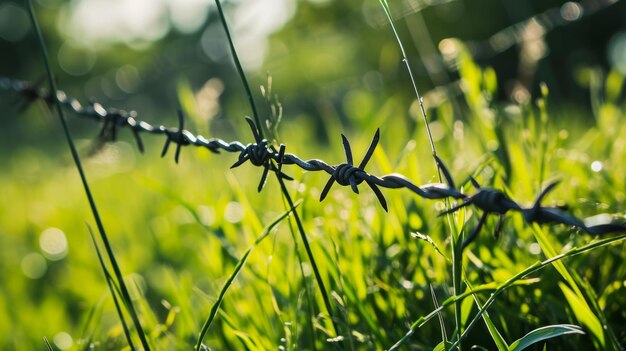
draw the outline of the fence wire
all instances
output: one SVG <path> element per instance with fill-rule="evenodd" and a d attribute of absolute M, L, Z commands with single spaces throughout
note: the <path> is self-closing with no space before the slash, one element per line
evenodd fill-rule
<path fill-rule="evenodd" d="M 551 183 L 540 193 L 532 207 L 524 208 L 501 191 L 493 188 L 483 188 L 472 178 L 470 179 L 476 191 L 473 195 L 467 195 L 457 188 L 452 176 L 441 159 L 435 156 L 437 164 L 447 183 L 431 183 L 418 186 L 405 176 L 397 173 L 379 176 L 368 173 L 364 169 L 378 144 L 380 134 L 377 130 L 361 162 L 355 166 L 349 140 L 341 134 L 346 161 L 335 166 L 319 159 L 304 160 L 294 154 L 285 152 L 286 146 L 281 144 L 278 149 L 266 139 L 262 139 L 255 123 L 248 117 L 245 117 L 254 138 L 253 142 L 245 145 L 238 141 L 227 142 L 218 138 L 206 138 L 200 135 L 195 135 L 184 127 L 184 115 L 178 110 L 178 127 L 155 126 L 139 119 L 138 112 L 106 107 L 92 100 L 86 106 L 59 90 L 56 97 L 62 106 L 77 116 L 97 121 L 101 124 L 100 135 L 106 141 L 115 141 L 119 128 L 131 130 L 140 152 L 144 152 L 144 146 L 141 138 L 142 134 L 164 135 L 165 141 L 161 156 L 165 156 L 171 143 L 176 144 L 174 159 L 178 162 L 182 147 L 187 146 L 203 147 L 214 153 L 226 152 L 239 153 L 238 159 L 230 168 L 238 167 L 248 161 L 255 166 L 264 168 L 258 188 L 261 192 L 270 171 L 275 172 L 284 179 L 292 180 L 282 169 L 284 165 L 294 165 L 306 171 L 325 171 L 330 177 L 321 193 L 320 201 L 324 200 L 334 183 L 344 186 L 349 186 L 355 193 L 359 194 L 358 185 L 364 182 L 371 188 L 383 208 L 388 211 L 387 201 L 379 188 L 398 189 L 404 188 L 425 199 L 438 200 L 449 198 L 462 202 L 439 215 L 443 215 L 454 212 L 470 204 L 483 211 L 478 223 L 463 243 L 464 247 L 473 241 L 481 229 L 489 213 L 500 216 L 495 231 L 496 236 L 500 230 L 506 213 L 510 211 L 520 212 L 527 223 L 549 224 L 554 223 L 567 225 L 584 231 L 591 234 L 602 234 L 626 231 L 626 223 L 610 223 L 588 226 L 583 221 L 559 207 L 545 207 L 540 204 L 544 197 L 557 186 L 558 182 Z M 43 101 L 50 105 L 54 100 L 48 91 L 29 82 L 0 77 L 0 90 L 11 91 L 25 99 L 25 105 L 37 101 Z"/>

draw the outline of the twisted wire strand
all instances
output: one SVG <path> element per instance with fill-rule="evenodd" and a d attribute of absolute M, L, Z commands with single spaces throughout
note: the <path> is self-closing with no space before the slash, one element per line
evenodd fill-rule
<path fill-rule="evenodd" d="M 238 141 L 227 142 L 218 138 L 206 138 L 201 135 L 196 135 L 183 128 L 182 115 L 179 111 L 179 127 L 154 126 L 140 119 L 137 112 L 114 108 L 106 108 L 99 103 L 92 101 L 84 107 L 77 99 L 70 97 L 64 92 L 59 90 L 56 96 L 62 106 L 78 116 L 92 119 L 102 123 L 101 135 L 110 135 L 114 141 L 118 128 L 127 128 L 132 131 L 140 151 L 145 151 L 140 137 L 141 133 L 164 135 L 166 139 L 162 155 L 166 154 L 170 143 L 177 144 L 177 147 L 188 146 L 204 147 L 214 153 L 222 151 L 240 153 L 239 159 L 232 167 L 236 167 L 248 160 L 256 166 L 266 166 L 271 159 L 279 165 L 295 165 L 306 171 L 323 171 L 327 173 L 341 185 L 357 184 L 364 181 L 369 184 L 391 189 L 406 188 L 423 197 L 430 199 L 442 199 L 446 197 L 463 198 L 462 194 L 446 184 L 437 183 L 420 186 L 416 185 L 403 175 L 395 173 L 379 177 L 363 171 L 361 167 L 346 167 L 346 163 L 333 166 L 320 159 L 304 160 L 292 153 L 281 154 L 265 139 L 261 140 L 254 124 L 249 118 L 247 120 L 253 131 L 255 142 L 245 145 Z M 12 91 L 24 97 L 27 103 L 37 100 L 41 100 L 49 104 L 53 100 L 47 89 L 39 88 L 29 82 L 0 77 L 0 89 Z M 271 171 L 278 171 L 276 166 L 267 166 Z M 380 200 L 382 194 L 375 190 Z M 283 174 L 286 179 L 291 178 Z"/>
<path fill-rule="evenodd" d="M 470 236 L 463 245 L 467 246 L 475 237 L 482 226 L 488 214 L 496 214 L 501 217 L 496 230 L 496 234 L 500 229 L 504 215 L 509 211 L 520 212 L 527 223 L 556 223 L 578 228 L 590 234 L 602 234 L 626 231 L 626 223 L 611 223 L 588 226 L 580 219 L 560 208 L 542 206 L 541 202 L 546 195 L 555 188 L 558 182 L 551 183 L 540 193 L 532 207 L 523 208 L 500 190 L 481 187 L 474 179 L 470 179 L 477 191 L 469 197 L 456 188 L 453 178 L 441 160 L 436 156 L 437 163 L 448 183 L 434 183 L 418 186 L 402 174 L 394 173 L 378 176 L 366 172 L 364 168 L 371 157 L 379 139 L 379 131 L 377 131 L 361 163 L 357 166 L 353 165 L 353 160 L 350 145 L 344 134 L 342 139 L 347 161 L 337 165 L 331 165 L 320 159 L 304 160 L 292 153 L 285 153 L 285 145 L 280 145 L 279 151 L 265 139 L 261 139 L 260 134 L 254 122 L 248 116 L 246 118 L 256 142 L 245 145 L 238 141 L 227 142 L 218 138 L 206 138 L 201 135 L 195 135 L 184 128 L 184 120 L 181 112 L 178 113 L 179 124 L 178 128 L 152 125 L 139 119 L 137 112 L 105 107 L 93 100 L 85 107 L 77 100 L 68 96 L 62 91 L 57 91 L 57 98 L 63 107 L 79 116 L 92 119 L 102 123 L 100 135 L 115 141 L 118 128 L 127 128 L 131 130 L 140 151 L 144 151 L 140 133 L 164 135 L 166 139 L 161 156 L 165 155 L 171 142 L 177 145 L 175 159 L 177 163 L 180 151 L 183 146 L 203 147 L 214 153 L 226 152 L 239 153 L 238 161 L 233 164 L 232 168 L 237 167 L 248 161 L 254 165 L 265 167 L 258 190 L 262 189 L 269 171 L 278 172 L 281 177 L 290 180 L 294 179 L 282 172 L 282 165 L 294 165 L 306 171 L 322 171 L 331 176 L 321 195 L 320 202 L 335 182 L 343 186 L 350 186 L 354 192 L 358 194 L 358 185 L 364 182 L 373 190 L 382 207 L 387 211 L 387 203 L 379 187 L 390 189 L 406 188 L 424 199 L 440 199 L 451 198 L 463 201 L 458 205 L 441 213 L 441 215 L 454 212 L 470 204 L 482 210 L 483 214 Z M 12 91 L 24 98 L 26 105 L 37 100 L 51 104 L 53 100 L 49 92 L 29 82 L 0 77 L 0 90 Z"/>

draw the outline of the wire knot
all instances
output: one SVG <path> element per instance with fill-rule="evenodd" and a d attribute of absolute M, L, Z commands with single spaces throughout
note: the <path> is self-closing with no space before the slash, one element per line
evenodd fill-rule
<path fill-rule="evenodd" d="M 374 182 L 374 177 L 367 174 L 364 170 L 372 155 L 378 143 L 380 135 L 378 128 L 364 157 L 358 167 L 353 165 L 353 159 L 350 144 L 346 137 L 342 134 L 342 140 L 347 162 L 341 164 L 335 167 L 332 172 L 327 171 L 331 176 L 321 193 L 320 202 L 326 197 L 332 185 L 336 182 L 344 186 L 350 185 L 353 191 L 358 194 L 358 190 L 357 185 L 365 181 L 375 194 L 384 210 L 387 211 L 388 209 L 386 200 L 380 190 Z"/>
<path fill-rule="evenodd" d="M 498 236 L 504 221 L 504 214 L 511 210 L 522 211 L 521 207 L 500 190 L 489 188 L 482 188 L 475 179 L 471 177 L 470 180 L 474 187 L 478 190 L 477 193 L 464 199 L 462 203 L 443 212 L 439 215 L 455 212 L 468 205 L 471 204 L 484 211 L 483 212 L 476 226 L 462 244 L 462 249 L 469 245 L 477 236 L 484 224 L 489 214 L 499 214 L 498 222 L 495 229 L 494 236 Z"/>
<path fill-rule="evenodd" d="M 264 139 L 259 143 L 248 144 L 242 154 L 244 153 L 248 155 L 251 163 L 256 166 L 262 166 L 271 159 L 273 159 L 273 152 L 268 148 L 268 140 Z"/>
<path fill-rule="evenodd" d="M 480 190 L 473 198 L 474 205 L 486 212 L 491 213 L 504 214 L 510 210 L 518 210 L 520 209 L 519 205 L 512 200 L 501 191 L 496 189 L 485 188 Z"/>
<path fill-rule="evenodd" d="M 363 170 L 357 167 L 347 163 L 344 163 L 337 166 L 333 172 L 332 176 L 338 184 L 345 186 L 353 184 L 358 185 L 363 182 L 363 179 L 355 176 L 355 172 L 356 173 L 360 171 L 363 172 Z M 359 191 L 354 191 L 357 193 Z"/>
<path fill-rule="evenodd" d="M 231 169 L 239 166 L 249 159 L 254 166 L 263 166 L 264 168 L 259 185 L 257 189 L 260 193 L 265 183 L 270 170 L 276 172 L 279 177 L 290 180 L 294 179 L 281 171 L 285 150 L 285 146 L 281 144 L 277 155 L 267 140 L 261 138 L 259 131 L 253 121 L 248 117 L 245 118 L 250 127 L 253 135 L 256 142 L 247 145 L 241 152 L 238 160 L 231 167 Z M 276 158 L 279 166 L 275 166 L 273 162 Z"/>

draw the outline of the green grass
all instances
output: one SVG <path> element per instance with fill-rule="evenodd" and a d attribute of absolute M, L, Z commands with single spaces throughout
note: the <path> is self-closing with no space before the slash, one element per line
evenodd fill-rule
<path fill-rule="evenodd" d="M 284 171 L 297 179 L 282 186 L 271 177 L 262 192 L 255 190 L 262 170 L 249 164 L 230 170 L 238 155 L 185 148 L 179 164 L 159 157 L 162 140 L 146 137 L 146 156 L 134 151 L 130 134 L 125 140 L 108 145 L 95 157 L 82 157 L 89 183 L 144 332 L 122 324 L 109 290 L 119 291 L 119 282 L 103 271 L 99 252 L 93 245 L 88 227 L 91 216 L 76 172 L 67 155 L 47 153 L 45 149 L 28 146 L 28 140 L 11 155 L 3 156 L 4 171 L 0 175 L 1 278 L 0 348 L 14 350 L 57 349 L 67 344 L 66 332 L 73 340 L 73 349 L 84 350 L 91 342 L 104 351 L 128 348 L 128 334 L 143 335 L 154 350 L 190 350 L 200 341 L 212 349 L 387 349 L 395 345 L 409 349 L 446 349 L 460 343 L 464 350 L 476 344 L 489 349 L 517 349 L 535 340 L 534 349 L 566 350 L 573 349 L 619 349 L 626 341 L 624 237 L 616 234 L 598 238 L 562 225 L 529 226 L 519 214 L 508 214 L 502 234 L 494 239 L 495 220 L 490 219 L 476 241 L 462 253 L 452 254 L 451 237 L 476 225 L 476 210 L 472 208 L 448 218 L 437 216 L 446 203 L 422 199 L 405 190 L 383 190 L 390 207 L 387 214 L 365 186 L 357 196 L 347 187 L 334 187 L 322 204 L 317 200 L 328 175 L 286 166 Z M 568 204 L 569 211 L 582 218 L 603 213 L 624 221 L 626 134 L 621 93 L 624 78 L 615 72 L 606 77 L 603 92 L 593 91 L 597 99 L 593 123 L 577 126 L 556 109 L 551 110 L 549 92 L 525 105 L 505 105 L 490 100 L 497 93 L 492 70 L 478 67 L 458 42 L 458 67 L 464 82 L 465 120 L 453 121 L 450 101 L 433 108 L 437 153 L 446 162 L 459 186 L 470 176 L 505 192 L 520 203 L 531 204 L 545 180 L 559 178 L 563 181 L 544 203 Z M 331 145 L 320 145 L 304 121 L 284 116 L 280 132 L 288 152 L 337 164 L 344 162 L 339 133 L 347 133 L 354 155 L 363 154 L 376 127 L 381 127 L 381 141 L 367 169 L 372 174 L 402 173 L 418 184 L 439 181 L 424 125 L 405 118 L 393 95 L 374 110 L 370 129 L 345 130 L 336 123 L 327 123 L 325 133 L 336 138 Z M 276 222 L 290 208 L 279 193 L 286 190 L 296 202 L 302 229 L 292 219 Z M 51 227 L 60 229 L 67 241 L 67 251 L 53 251 L 63 243 L 58 234 L 52 244 L 43 240 Z M 242 142 L 252 142 L 244 118 L 233 119 Z M 325 302 L 317 284 L 323 280 L 330 300 Z M 305 247 L 298 232 L 307 234 L 310 253 Z M 313 256 L 321 277 L 316 277 L 309 258 Z M 22 118 L 34 118 L 41 110 L 32 109 Z M 593 161 L 602 162 L 602 170 L 591 170 Z M 334 321 L 324 307 L 332 304 Z"/>

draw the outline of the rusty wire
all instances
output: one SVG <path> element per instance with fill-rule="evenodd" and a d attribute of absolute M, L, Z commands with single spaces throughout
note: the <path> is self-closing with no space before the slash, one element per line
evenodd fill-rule
<path fill-rule="evenodd" d="M 166 139 L 161 155 L 165 156 L 171 143 L 176 144 L 175 161 L 178 162 L 181 148 L 185 146 L 203 147 L 214 153 L 227 152 L 239 153 L 239 158 L 230 168 L 235 168 L 249 161 L 255 166 L 264 168 L 257 191 L 261 191 L 265 183 L 269 171 L 276 172 L 282 179 L 294 179 L 282 172 L 283 165 L 294 165 L 306 171 L 325 171 L 330 177 L 321 193 L 320 201 L 324 200 L 334 182 L 344 186 L 350 186 L 353 191 L 358 194 L 358 185 L 364 182 L 371 188 L 383 208 L 388 211 L 387 201 L 378 187 L 393 189 L 406 188 L 424 199 L 441 199 L 452 198 L 463 202 L 439 214 L 442 215 L 452 213 L 470 204 L 483 211 L 477 225 L 466 238 L 463 247 L 467 246 L 475 239 L 490 213 L 500 216 L 495 231 L 496 237 L 503 225 L 504 215 L 510 211 L 520 212 L 527 223 L 556 223 L 578 228 L 590 234 L 601 234 L 626 231 L 626 223 L 612 223 L 589 226 L 585 225 L 584 221 L 568 213 L 562 208 L 541 206 L 541 202 L 546 195 L 555 188 L 558 182 L 551 183 L 540 193 L 532 207 L 523 208 L 500 190 L 482 187 L 472 177 L 470 180 L 477 192 L 469 197 L 457 188 L 451 175 L 442 160 L 435 156 L 435 160 L 447 183 L 432 183 L 419 186 L 410 181 L 406 176 L 396 173 L 380 176 L 372 175 L 364 170 L 378 143 L 381 132 L 377 130 L 361 162 L 355 167 L 349 140 L 341 134 L 346 162 L 335 165 L 331 165 L 319 159 L 304 160 L 293 154 L 285 152 L 286 146 L 281 144 L 277 150 L 267 139 L 262 139 L 257 126 L 250 118 L 245 117 L 255 141 L 246 145 L 238 141 L 227 142 L 218 138 L 206 138 L 200 135 L 195 135 L 184 128 L 184 115 L 178 110 L 178 128 L 169 128 L 162 125 L 154 126 L 139 119 L 137 112 L 105 107 L 93 100 L 85 107 L 77 100 L 68 96 L 62 91 L 57 91 L 57 98 L 62 106 L 79 116 L 95 120 L 103 124 L 99 135 L 109 141 L 115 141 L 118 128 L 129 128 L 133 134 L 140 152 L 145 152 L 140 133 L 164 135 Z M 39 99 L 49 104 L 53 101 L 47 90 L 38 88 L 29 82 L 0 77 L 0 90 L 10 90 L 25 98 L 25 105 Z"/>

